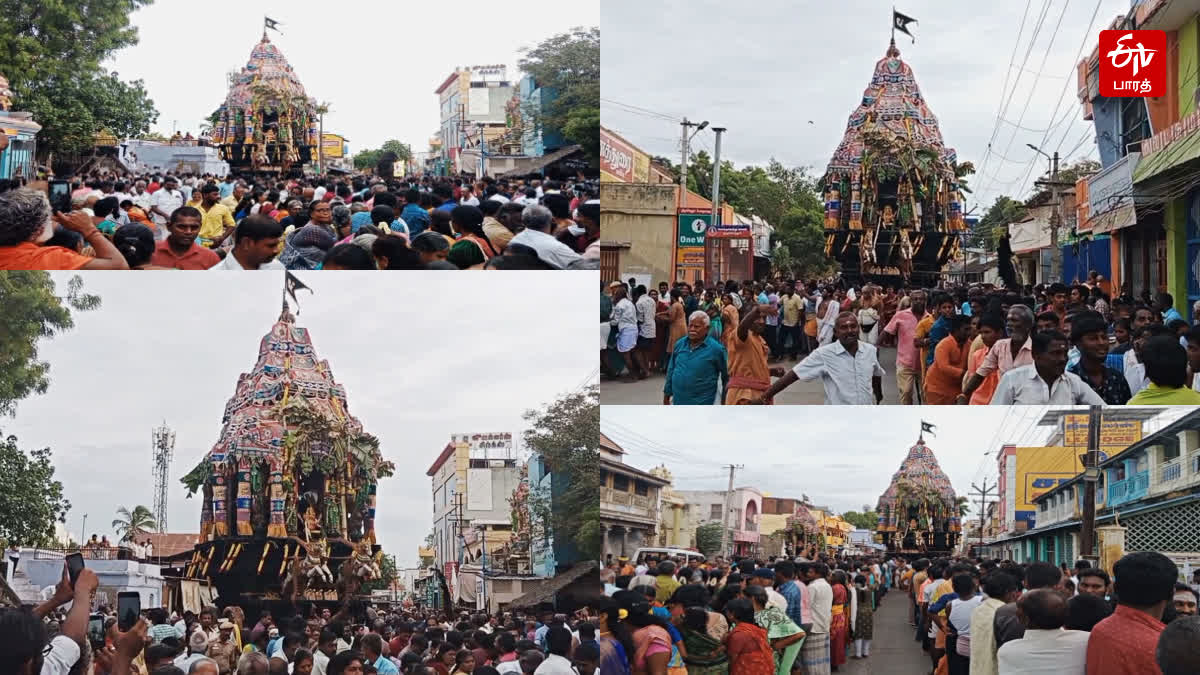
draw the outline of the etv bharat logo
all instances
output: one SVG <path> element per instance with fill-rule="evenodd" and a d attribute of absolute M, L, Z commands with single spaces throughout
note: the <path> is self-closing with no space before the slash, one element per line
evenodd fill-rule
<path fill-rule="evenodd" d="M 1156 97 L 1166 95 L 1166 36 L 1163 30 L 1105 30 L 1100 32 L 1099 45 L 1099 93 L 1106 97 Z"/>

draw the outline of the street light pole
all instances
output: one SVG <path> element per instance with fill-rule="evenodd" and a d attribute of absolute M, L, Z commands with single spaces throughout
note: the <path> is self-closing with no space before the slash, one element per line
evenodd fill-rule
<path fill-rule="evenodd" d="M 1051 254 L 1051 278 L 1050 283 L 1057 283 L 1061 281 L 1062 273 L 1062 253 L 1059 243 L 1059 230 L 1062 222 L 1061 205 L 1059 189 L 1059 154 L 1056 150 L 1052 157 L 1033 144 L 1027 144 L 1027 146 L 1046 157 L 1050 162 L 1051 168 L 1049 186 L 1051 190 L 1051 202 L 1052 210 L 1050 218 Z"/>

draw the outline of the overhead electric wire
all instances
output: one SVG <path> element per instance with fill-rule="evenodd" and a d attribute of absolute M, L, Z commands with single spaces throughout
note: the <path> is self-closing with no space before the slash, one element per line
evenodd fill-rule
<path fill-rule="evenodd" d="M 673 115 L 626 103 L 612 99 L 602 97 L 600 102 L 607 103 L 622 108 L 638 112 L 642 114 L 659 117 L 670 121 L 677 122 L 681 120 L 682 116 Z"/>
<path fill-rule="evenodd" d="M 987 151 L 981 163 L 980 171 L 987 167 L 986 166 L 990 156 L 990 149 L 998 133 L 1000 122 L 1002 118 L 1001 111 L 1004 104 L 1005 94 L 1007 93 L 1009 80 L 1012 74 L 1012 70 L 1015 65 L 1015 56 L 1021 40 L 1021 37 L 1031 4 L 1031 0 L 1026 0 L 1026 5 L 1019 29 L 1010 58 L 1009 67 L 1006 71 L 1005 81 L 1000 94 L 994 126 L 991 136 L 987 145 Z"/>

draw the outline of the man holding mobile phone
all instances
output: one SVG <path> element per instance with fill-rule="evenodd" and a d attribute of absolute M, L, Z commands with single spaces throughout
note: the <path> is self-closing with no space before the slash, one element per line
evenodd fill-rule
<path fill-rule="evenodd" d="M 43 655 L 42 675 L 66 675 L 79 659 L 87 639 L 87 627 L 90 616 L 91 600 L 99 582 L 94 572 L 86 568 L 81 569 L 73 587 L 70 580 L 66 564 L 64 564 L 62 578 L 56 587 L 52 597 L 34 609 L 33 614 L 40 620 L 52 611 L 69 601 L 74 601 L 59 632 L 50 643 L 50 650 Z"/>

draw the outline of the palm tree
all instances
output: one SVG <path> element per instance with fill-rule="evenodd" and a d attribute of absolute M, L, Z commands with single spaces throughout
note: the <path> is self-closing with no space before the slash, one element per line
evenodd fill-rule
<path fill-rule="evenodd" d="M 145 506 L 138 505 L 131 511 L 123 506 L 118 509 L 118 519 L 114 519 L 111 526 L 115 529 L 120 536 L 119 542 L 131 542 L 135 537 L 146 534 L 157 528 L 154 514 Z"/>

